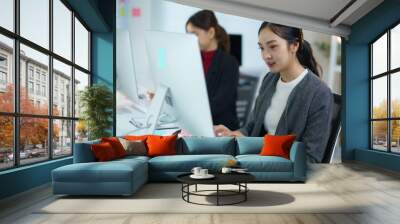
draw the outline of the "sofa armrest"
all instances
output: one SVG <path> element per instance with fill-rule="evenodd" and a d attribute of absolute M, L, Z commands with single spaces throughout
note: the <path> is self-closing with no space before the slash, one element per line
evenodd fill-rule
<path fill-rule="evenodd" d="M 296 181 L 305 181 L 306 179 L 306 168 L 307 170 L 306 154 L 304 145 L 305 144 L 301 142 L 295 141 L 292 145 L 290 152 L 290 159 L 293 163 L 293 180 Z"/>
<path fill-rule="evenodd" d="M 92 142 L 76 143 L 75 142 L 74 148 L 73 159 L 73 163 L 78 163 L 95 162 L 96 160 L 91 150 L 91 145 L 94 144 L 98 143 L 100 141 L 90 141 Z"/>

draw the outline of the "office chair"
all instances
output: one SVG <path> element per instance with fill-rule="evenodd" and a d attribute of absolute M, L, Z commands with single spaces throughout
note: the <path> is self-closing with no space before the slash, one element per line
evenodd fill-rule
<path fill-rule="evenodd" d="M 256 92 L 259 79 L 258 77 L 242 74 L 241 74 L 239 78 L 238 90 L 238 94 L 236 103 L 236 107 L 237 115 L 239 122 L 239 126 L 242 127 L 245 123 L 252 108 L 252 103 L 253 103 Z"/>
<path fill-rule="evenodd" d="M 332 160 L 334 150 L 337 144 L 339 135 L 341 128 L 341 96 L 337 94 L 333 94 L 334 100 L 334 104 L 332 110 L 332 112 L 331 125 L 329 138 L 322 162 L 320 163 L 330 163 Z"/>

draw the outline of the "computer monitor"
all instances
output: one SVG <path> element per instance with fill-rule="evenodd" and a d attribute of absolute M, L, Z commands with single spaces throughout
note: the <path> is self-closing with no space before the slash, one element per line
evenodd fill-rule
<path fill-rule="evenodd" d="M 194 136 L 215 136 L 213 129 L 213 125 L 205 79 L 197 37 L 192 34 L 184 34 L 156 31 L 147 31 L 145 36 L 147 53 L 149 58 L 150 69 L 156 79 L 157 87 L 156 92 L 149 110 L 148 121 L 151 126 L 149 132 L 153 132 L 157 123 L 163 103 L 165 102 L 170 105 L 180 127 Z"/>

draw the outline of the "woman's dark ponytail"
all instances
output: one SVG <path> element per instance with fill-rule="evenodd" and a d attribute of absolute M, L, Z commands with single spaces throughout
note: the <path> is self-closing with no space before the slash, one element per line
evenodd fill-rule
<path fill-rule="evenodd" d="M 228 53 L 230 52 L 230 40 L 229 36 L 225 30 L 224 28 L 219 25 L 216 17 L 213 11 L 209 10 L 201 10 L 196 13 L 190 17 L 186 23 L 186 28 L 189 23 L 196 27 L 197 27 L 206 31 L 213 27 L 215 31 L 215 35 L 218 45 L 219 48 Z"/>
<path fill-rule="evenodd" d="M 281 25 L 267 22 L 263 22 L 259 29 L 258 34 L 260 34 L 263 29 L 268 27 L 273 32 L 277 35 L 284 39 L 290 44 L 297 42 L 299 43 L 299 47 L 296 54 L 297 58 L 302 65 L 310 70 L 319 77 L 322 77 L 322 69 L 315 59 L 311 46 L 309 42 L 303 39 L 303 34 L 302 29 Z"/>
<path fill-rule="evenodd" d="M 323 76 L 322 75 L 322 69 L 320 65 L 318 64 L 313 55 L 313 52 L 311 46 L 309 42 L 305 40 L 301 40 L 303 41 L 299 44 L 299 48 L 296 54 L 297 57 L 299 61 L 302 65 L 310 70 L 319 77 Z"/>
<path fill-rule="evenodd" d="M 231 52 L 230 51 L 230 40 L 229 36 L 224 28 L 219 25 L 218 25 L 216 29 L 216 37 L 218 44 L 218 45 L 221 49 L 227 53 Z"/>

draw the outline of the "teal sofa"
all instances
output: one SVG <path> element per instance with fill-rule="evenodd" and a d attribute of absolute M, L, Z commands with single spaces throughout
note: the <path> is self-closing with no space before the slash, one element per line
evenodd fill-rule
<path fill-rule="evenodd" d="M 54 194 L 81 195 L 132 195 L 142 186 L 149 181 L 153 182 L 176 181 L 176 177 L 181 174 L 190 172 L 193 167 L 199 166 L 208 169 L 212 172 L 219 172 L 228 160 L 235 159 L 241 167 L 246 169 L 260 182 L 306 182 L 306 155 L 303 142 L 296 142 L 291 146 L 290 159 L 272 156 L 262 156 L 258 155 L 263 144 L 263 137 L 243 137 L 239 138 L 223 137 L 216 138 L 200 137 L 184 137 L 177 140 L 177 155 L 152 157 L 140 156 L 129 156 L 121 159 L 105 162 L 96 162 L 89 145 L 99 142 L 95 141 L 75 144 L 74 163 L 52 170 L 52 185 Z"/>

